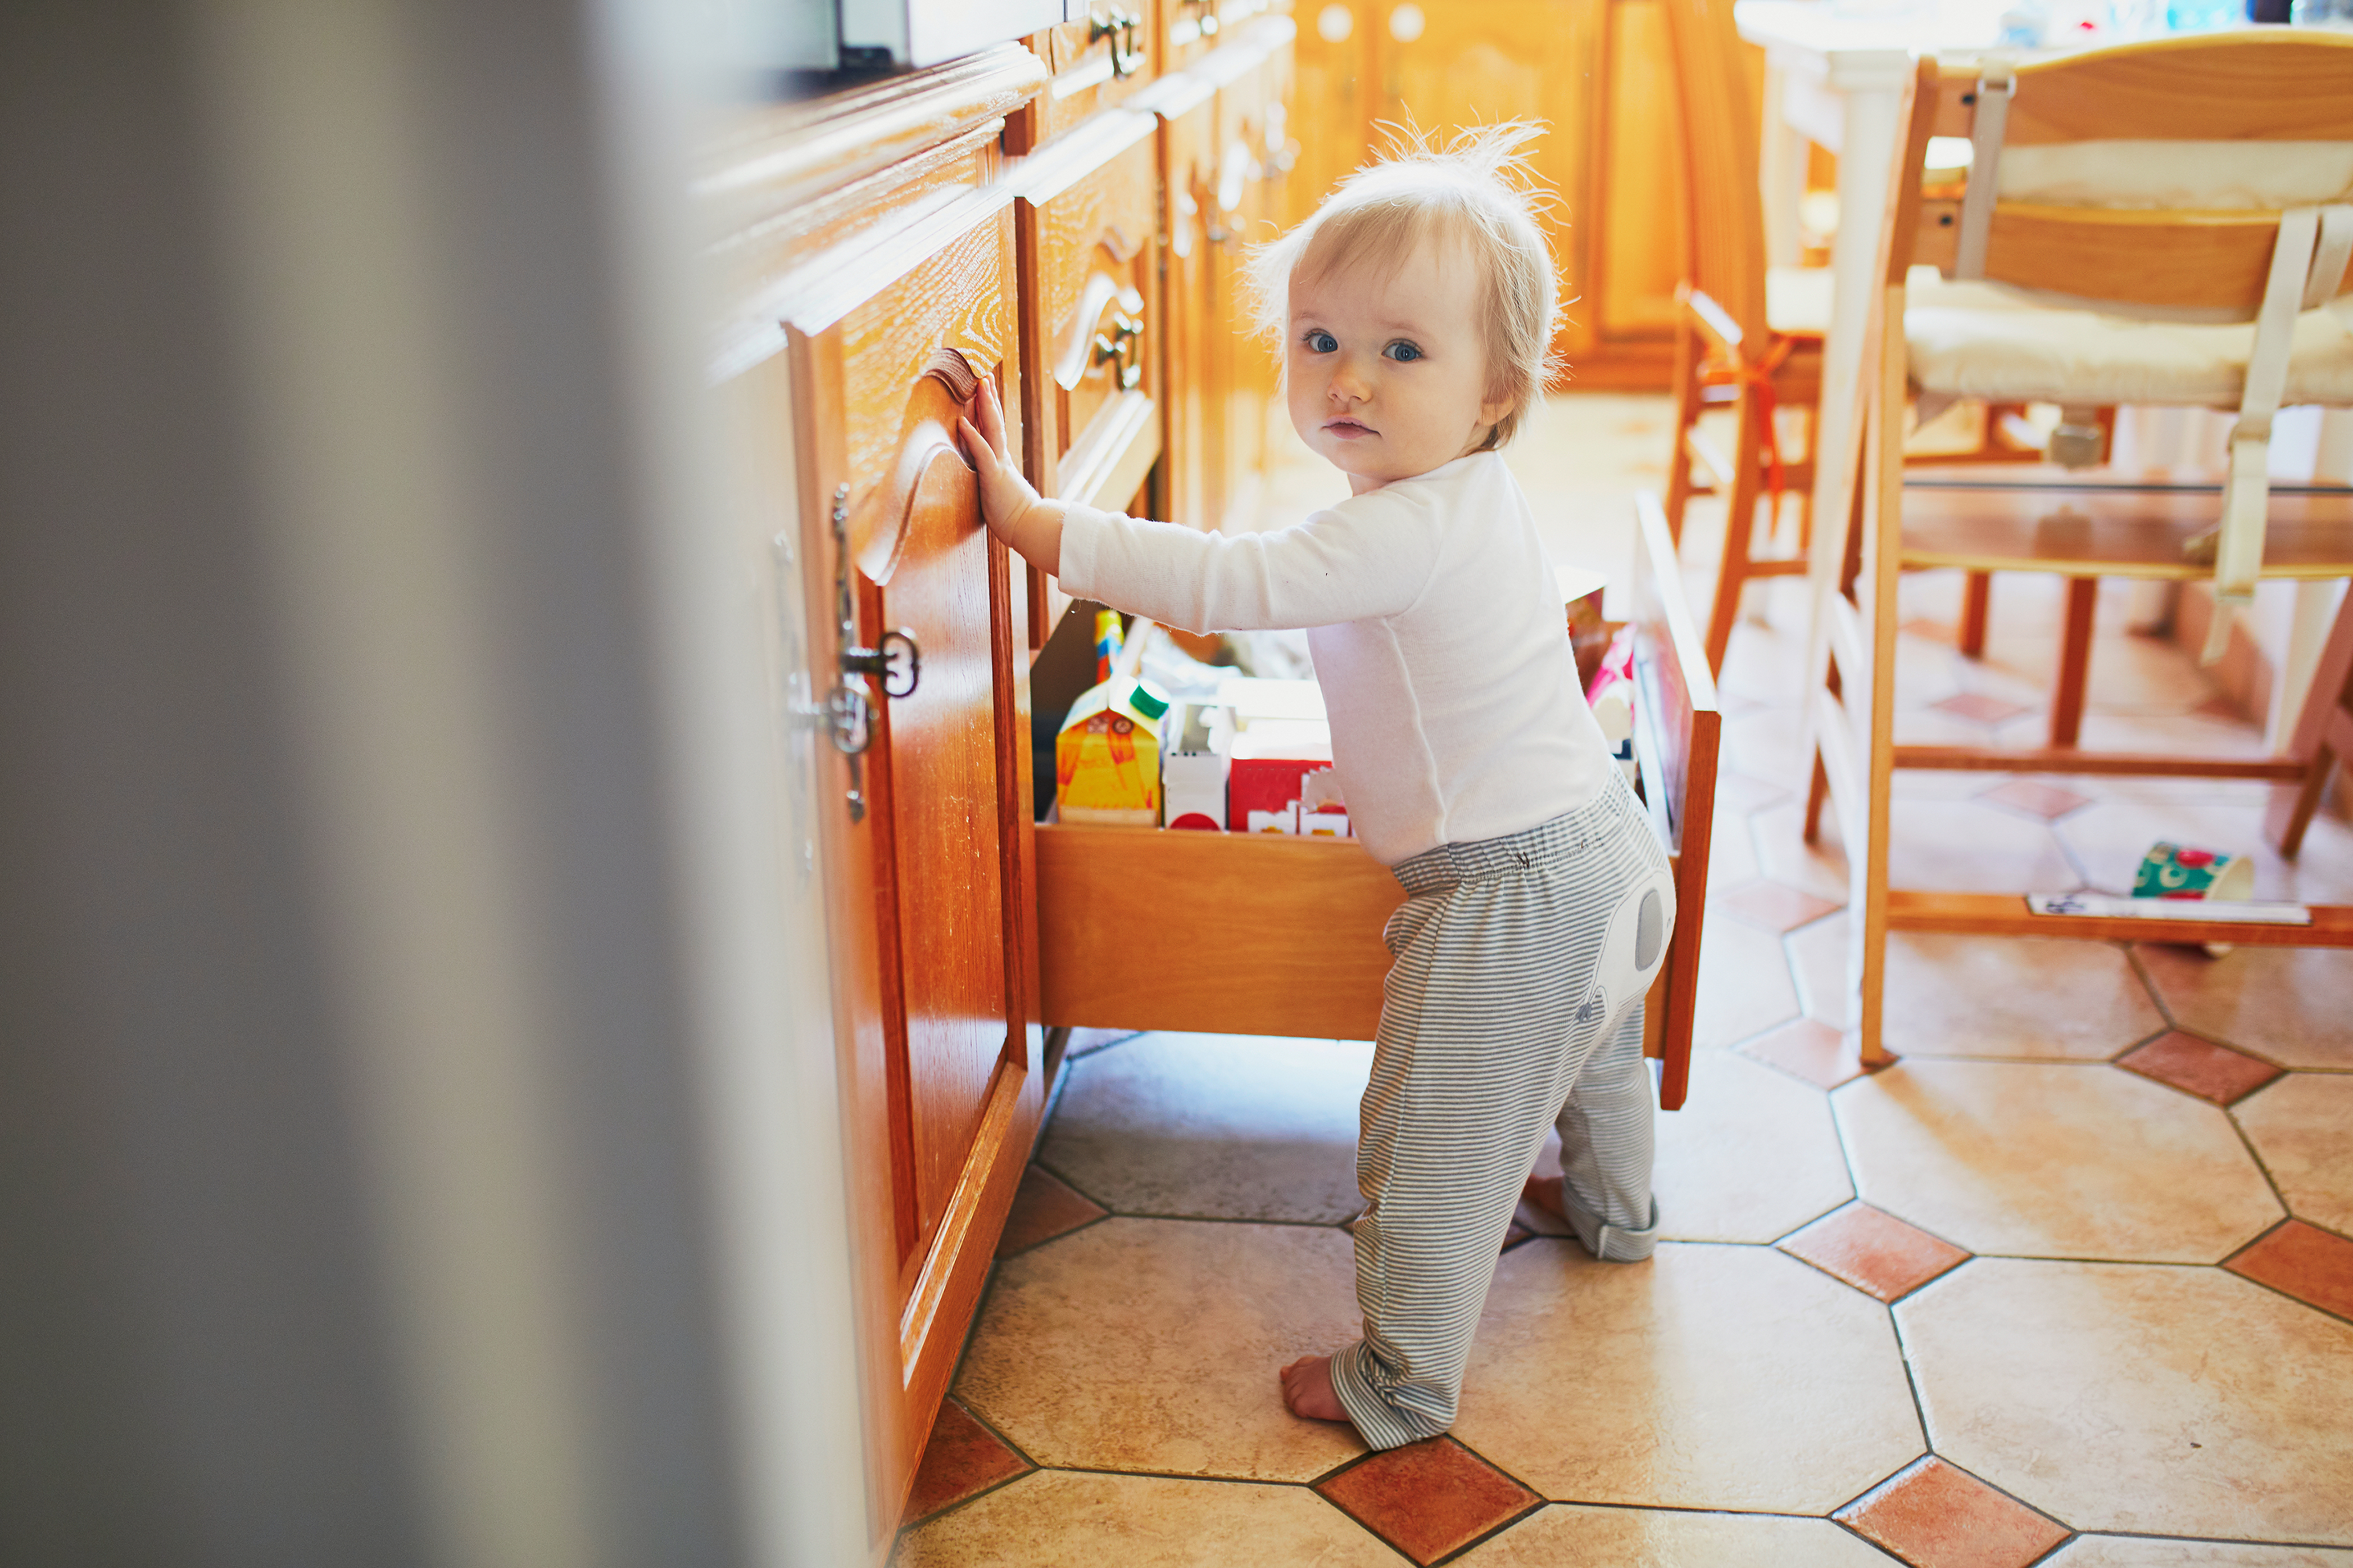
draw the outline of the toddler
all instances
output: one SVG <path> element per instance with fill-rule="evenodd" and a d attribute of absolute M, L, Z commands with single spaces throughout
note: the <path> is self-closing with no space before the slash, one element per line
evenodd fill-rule
<path fill-rule="evenodd" d="M 1557 307 L 1553 264 L 1519 175 L 1519 149 L 1536 128 L 1509 124 L 1463 135 L 1441 152 L 1414 142 L 1352 176 L 1313 216 L 1252 258 L 1264 317 L 1282 335 L 1287 409 L 1302 439 L 1349 476 L 1351 498 L 1279 531 L 1222 536 L 1041 499 L 1017 470 L 992 387 L 962 429 L 991 530 L 1072 593 L 1192 630 L 1305 627 L 1330 718 L 1334 763 L 1356 833 L 1409 895 L 1384 932 L 1393 956 L 1360 1123 L 1356 1270 L 1364 1338 L 1333 1354 L 1303 1357 L 1280 1373 L 1294 1414 L 1351 1423 L 1370 1446 L 1389 1447 L 1447 1431 L 1503 1236 L 1523 1194 L 1557 1211 L 1599 1258 L 1646 1258 L 1655 1243 L 1651 1081 L 1641 1055 L 1642 997 L 1662 957 L 1674 911 L 1668 866 L 1582 698 L 1558 593 L 1527 502 L 1500 454 L 1545 384 Z M 1563 1181 L 1528 1179 L 1548 1124 L 1563 1137 Z"/>

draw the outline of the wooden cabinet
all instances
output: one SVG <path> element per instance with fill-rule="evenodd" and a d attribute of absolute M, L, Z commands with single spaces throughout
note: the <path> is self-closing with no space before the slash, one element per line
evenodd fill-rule
<path fill-rule="evenodd" d="M 1028 695 L 1028 598 L 1011 560 L 982 526 L 976 479 L 952 437 L 984 376 L 997 381 L 1018 425 L 1024 376 L 1014 204 L 998 141 L 1007 117 L 1037 92 L 1045 74 L 1028 51 L 1010 47 L 940 71 L 768 117 L 717 152 L 703 193 L 726 234 L 715 255 L 730 269 L 738 307 L 723 328 L 715 370 L 729 390 L 785 373 L 794 425 L 756 437 L 786 448 L 798 505 L 778 551 L 796 563 L 808 638 L 806 676 L 778 694 L 786 719 L 817 732 L 822 803 L 818 822 L 853 1191 L 876 1541 L 887 1541 L 976 1302 L 1042 1111 Z M 845 674 L 844 653 L 920 651 L 886 675 Z"/>
<path fill-rule="evenodd" d="M 1545 121 L 1550 129 L 1535 149 L 1535 170 L 1556 199 L 1546 225 L 1560 267 L 1568 321 L 1556 343 L 1577 386 L 1666 384 L 1672 346 L 1673 290 L 1683 272 L 1685 205 L 1672 70 L 1661 0 L 1448 0 L 1444 5 L 1388 0 L 1333 0 L 1305 15 L 1297 47 L 1303 107 L 1312 121 L 1297 132 L 1304 154 L 1289 205 L 1293 218 L 1305 216 L 1335 183 L 1371 154 L 1377 122 L 1409 123 L 1441 137 L 1456 129 L 1520 117 Z"/>
<path fill-rule="evenodd" d="M 1112 507 L 1168 507 L 1199 527 L 1240 517 L 1261 462 L 1272 362 L 1243 341 L 1235 269 L 1243 236 L 1271 229 L 1280 198 L 1290 24 L 1259 1 L 1097 3 L 1098 16 L 938 68 L 749 115 L 712 147 L 698 189 L 728 300 L 711 368 L 797 517 L 776 538 L 810 632 L 778 683 L 779 719 L 816 748 L 823 786 L 812 866 L 824 873 L 857 1244 L 875 1543 L 887 1543 L 987 1274 L 998 1234 L 1041 1118 L 1043 1084 L 1029 684 L 1032 650 L 1065 603 L 987 535 L 954 431 L 984 378 L 997 384 L 1026 469 L 1045 492 Z M 1195 22 L 1186 74 L 1160 69 L 1171 16 Z"/>

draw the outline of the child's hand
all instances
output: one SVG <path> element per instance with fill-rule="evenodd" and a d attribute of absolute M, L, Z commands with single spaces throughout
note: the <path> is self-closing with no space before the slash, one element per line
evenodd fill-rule
<path fill-rule="evenodd" d="M 1060 503 L 1045 500 L 1022 475 L 1009 448 L 1002 410 L 992 380 L 983 376 L 976 410 L 979 422 L 959 418 L 960 443 L 978 473 L 983 513 L 990 531 L 1017 552 L 1049 574 L 1058 574 L 1062 517 Z"/>

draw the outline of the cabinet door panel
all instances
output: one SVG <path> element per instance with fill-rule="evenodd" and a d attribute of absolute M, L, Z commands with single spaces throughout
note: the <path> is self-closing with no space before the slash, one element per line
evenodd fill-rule
<path fill-rule="evenodd" d="M 1681 115 L 1662 0 L 1616 0 L 1610 6 L 1607 61 L 1607 109 L 1599 197 L 1606 218 L 1599 234 L 1596 285 L 1599 331 L 1606 339 L 1671 338 L 1676 315 L 1675 289 L 1684 272 L 1688 213 L 1681 139 Z"/>
<path fill-rule="evenodd" d="M 1169 520 L 1200 529 L 1211 528 L 1223 510 L 1222 422 L 1209 416 L 1221 395 L 1217 374 L 1222 361 L 1215 337 L 1234 330 L 1229 300 L 1217 291 L 1230 287 L 1231 268 L 1216 236 L 1226 233 L 1216 209 L 1217 128 L 1215 99 L 1206 98 L 1164 121 L 1161 131 L 1166 205 L 1167 433 L 1164 460 L 1165 508 Z"/>
<path fill-rule="evenodd" d="M 976 482 L 959 455 L 942 441 L 918 458 L 906 529 L 893 570 L 879 593 L 877 626 L 908 630 L 923 652 L 920 680 L 911 696 L 891 700 L 880 765 L 889 770 L 908 1100 L 919 1238 L 928 1242 L 961 1175 L 990 1087 L 1007 1052 L 1008 1016 L 1004 956 L 1005 889 L 1000 870 L 997 771 L 994 731 L 996 670 L 991 642 L 988 538 L 979 520 Z"/>
<path fill-rule="evenodd" d="M 838 291 L 855 290 L 860 271 L 886 281 L 835 317 L 787 323 L 801 418 L 804 537 L 815 625 L 839 625 L 838 581 L 850 602 L 847 640 L 871 647 L 902 627 L 922 649 L 914 689 L 896 698 L 861 679 L 875 710 L 871 747 L 837 763 L 834 825 L 827 843 L 843 896 L 836 959 L 839 1011 L 854 1027 L 849 1097 L 867 1317 L 862 1345 L 881 1506 L 893 1511 L 903 1496 L 980 1290 L 1040 1112 L 1028 814 L 1026 666 L 1011 656 L 1027 627 L 1001 550 L 985 532 L 975 479 L 951 436 L 983 376 L 1000 377 L 1020 439 L 1011 200 L 973 200 L 964 225 L 934 225 L 903 254 L 860 254 Z"/>

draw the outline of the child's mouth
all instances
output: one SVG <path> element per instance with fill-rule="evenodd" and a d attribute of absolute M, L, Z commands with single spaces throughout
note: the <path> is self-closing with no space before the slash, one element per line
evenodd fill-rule
<path fill-rule="evenodd" d="M 1347 419 L 1330 421 L 1324 427 L 1326 432 L 1345 439 L 1350 439 L 1377 435 L 1376 431 L 1357 421 Z"/>

